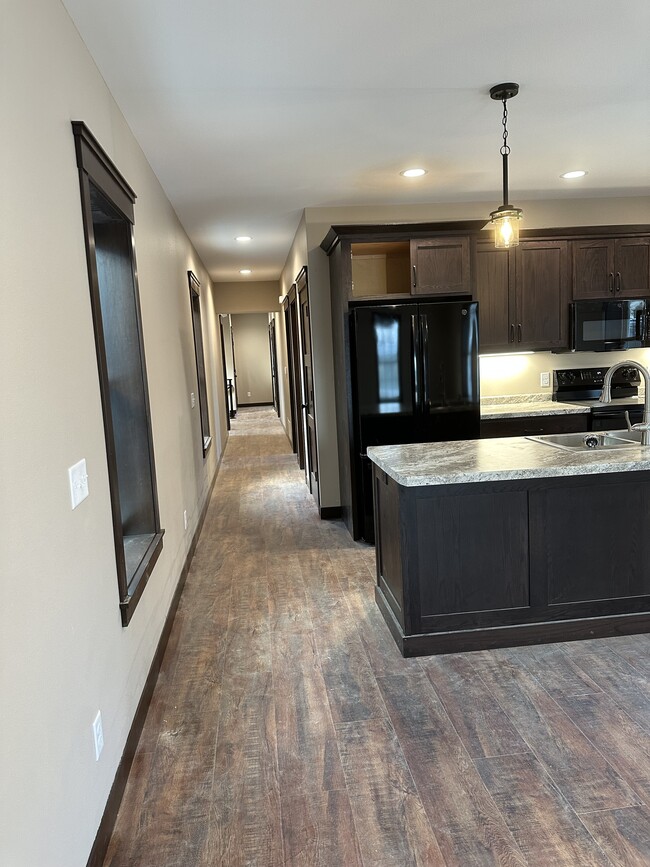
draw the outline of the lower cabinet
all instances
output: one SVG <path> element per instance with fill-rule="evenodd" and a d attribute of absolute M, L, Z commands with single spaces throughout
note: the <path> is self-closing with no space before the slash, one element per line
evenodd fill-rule
<path fill-rule="evenodd" d="M 462 651 L 650 631 L 650 533 L 650 471 L 424 487 L 402 487 L 375 466 L 375 488 L 377 577 L 376 600 L 403 656 Z"/>
<path fill-rule="evenodd" d="M 481 419 L 481 438 L 509 437 L 548 434 L 581 432 L 590 430 L 591 418 L 589 412 L 576 414 L 562 415 L 534 415 L 522 417 L 485 419 Z"/>

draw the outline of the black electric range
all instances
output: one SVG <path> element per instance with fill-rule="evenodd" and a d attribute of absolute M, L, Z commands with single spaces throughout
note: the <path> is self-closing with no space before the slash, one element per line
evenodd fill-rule
<path fill-rule="evenodd" d="M 629 412 L 630 420 L 633 424 L 642 421 L 643 409 L 643 400 L 637 396 L 641 377 L 637 367 L 622 367 L 614 374 L 612 385 L 612 402 L 605 404 L 599 402 L 605 375 L 609 367 L 598 367 L 556 370 L 553 374 L 553 400 L 589 407 L 591 411 L 591 429 L 596 431 L 622 429 L 626 428 L 625 412 Z"/>

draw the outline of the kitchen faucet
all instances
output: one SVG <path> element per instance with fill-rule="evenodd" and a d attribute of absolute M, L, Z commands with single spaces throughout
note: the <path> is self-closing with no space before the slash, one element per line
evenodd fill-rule
<path fill-rule="evenodd" d="M 644 379 L 645 395 L 643 418 L 641 423 L 632 425 L 629 418 L 629 414 L 626 410 L 625 415 L 627 423 L 627 427 L 629 431 L 637 430 L 641 431 L 641 443 L 644 447 L 650 445 L 650 374 L 646 367 L 635 361 L 629 360 L 618 363 L 609 368 L 605 374 L 602 391 L 599 401 L 603 403 L 607 403 L 611 402 L 611 383 L 614 373 L 620 368 L 626 368 L 633 367 L 639 370 Z"/>

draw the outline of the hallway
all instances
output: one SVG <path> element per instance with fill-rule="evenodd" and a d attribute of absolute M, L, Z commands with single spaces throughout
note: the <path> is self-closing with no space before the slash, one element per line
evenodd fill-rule
<path fill-rule="evenodd" d="M 341 523 L 321 521 L 277 417 L 270 409 L 241 410 L 235 420 L 182 598 L 104 867 L 272 867 L 283 864 L 310 867 L 421 867 L 491 865 L 648 865 L 650 859 L 650 637 L 646 635 L 408 660 L 402 659 L 374 603 L 374 548 L 353 542 Z"/>

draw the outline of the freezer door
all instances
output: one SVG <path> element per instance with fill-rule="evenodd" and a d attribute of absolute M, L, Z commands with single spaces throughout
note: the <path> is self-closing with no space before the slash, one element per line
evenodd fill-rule
<path fill-rule="evenodd" d="M 450 302 L 420 305 L 420 342 L 422 354 L 422 408 L 421 441 L 441 441 L 479 438 L 480 434 L 480 409 L 478 363 L 478 302 Z"/>
<path fill-rule="evenodd" d="M 367 446 L 414 442 L 415 409 L 419 396 L 422 373 L 415 364 L 420 334 L 417 304 L 397 304 L 372 307 L 361 307 L 353 309 L 351 342 L 353 381 L 353 398 L 355 405 L 355 437 L 361 453 L 365 453 Z"/>

